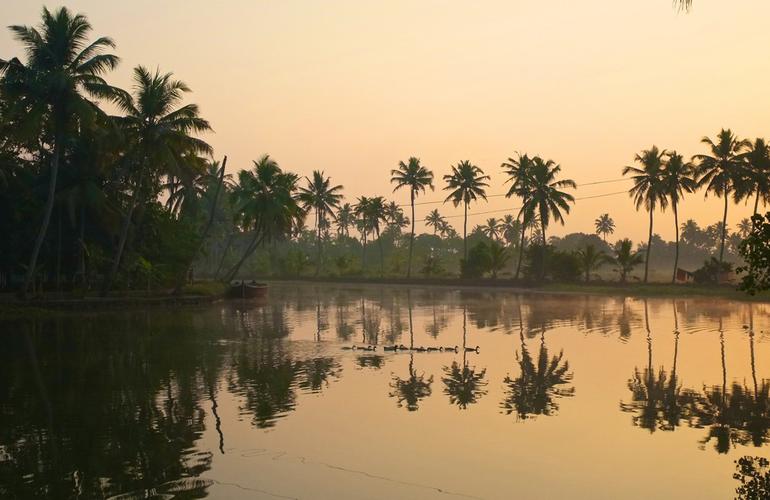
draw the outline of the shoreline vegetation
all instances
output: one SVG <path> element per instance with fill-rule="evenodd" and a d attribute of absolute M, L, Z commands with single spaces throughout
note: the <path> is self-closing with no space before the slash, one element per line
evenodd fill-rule
<path fill-rule="evenodd" d="M 394 163 L 389 179 L 391 188 L 409 201 L 400 203 L 380 193 L 352 194 L 320 169 L 305 175 L 287 170 L 268 154 L 227 174 L 227 156 L 220 163 L 205 138 L 214 131 L 196 104 L 188 101 L 192 89 L 172 74 L 136 65 L 130 90 L 110 85 L 107 77 L 120 63 L 111 37 L 96 37 L 87 18 L 64 7 L 51 11 L 44 7 L 39 26 L 14 25 L 9 28 L 19 44 L 20 56 L 0 59 L 0 233 L 8 236 L 0 241 L 0 289 L 38 304 L 58 297 L 95 303 L 180 300 L 195 277 L 227 283 L 234 279 L 268 275 L 272 279 L 342 276 L 352 282 L 405 282 L 417 275 L 425 278 L 414 283 L 482 283 L 486 286 L 532 283 L 534 289 L 645 290 L 639 283 L 696 283 L 709 290 L 721 283 L 736 282 L 750 294 L 769 288 L 770 212 L 765 223 L 759 213 L 770 204 L 770 146 L 762 137 L 749 142 L 725 127 L 714 137 L 702 137 L 701 153 L 689 157 L 654 144 L 634 155 L 630 165 L 617 167 L 620 178 L 573 180 L 558 162 L 544 155 L 516 151 L 496 166 L 460 159 L 452 165 L 427 165 L 416 156 Z M 617 234 L 612 214 L 597 214 L 594 233 L 575 232 L 556 237 L 554 227 L 565 226 L 572 209 L 579 200 L 629 195 L 646 228 L 646 241 L 636 242 Z M 724 205 L 721 219 L 701 229 L 682 200 L 702 193 L 720 198 Z M 731 229 L 727 224 L 730 205 L 751 203 L 754 215 Z M 664 241 L 654 218 L 668 209 L 674 216 L 675 241 Z M 586 185 L 626 182 L 625 190 L 585 196 L 577 191 Z M 504 196 L 511 204 L 503 210 L 484 210 L 482 204 L 494 196 Z M 435 206 L 451 206 L 462 213 L 442 214 Z M 469 217 L 500 213 L 474 225 Z M 162 298 L 168 289 L 178 298 Z"/>

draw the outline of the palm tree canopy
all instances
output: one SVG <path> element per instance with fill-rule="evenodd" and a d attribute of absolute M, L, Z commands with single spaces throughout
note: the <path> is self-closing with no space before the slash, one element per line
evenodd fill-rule
<path fill-rule="evenodd" d="M 574 203 L 575 199 L 572 195 L 560 190 L 564 188 L 577 188 L 576 183 L 570 179 L 556 180 L 562 167 L 551 160 L 544 160 L 539 157 L 534 157 L 530 174 L 529 184 L 523 193 L 525 201 L 520 212 L 524 214 L 535 214 L 539 216 L 542 227 L 548 227 L 552 219 L 564 225 L 564 213 L 570 213 L 570 203 Z"/>
<path fill-rule="evenodd" d="M 736 198 L 741 199 L 754 195 L 758 195 L 766 204 L 770 201 L 770 147 L 763 138 L 757 138 L 740 157 L 743 163 L 742 176 L 743 177 L 736 187 Z"/>
<path fill-rule="evenodd" d="M 644 150 L 635 156 L 635 162 L 639 163 L 642 167 L 630 166 L 623 167 L 623 176 L 631 174 L 634 184 L 628 194 L 633 197 L 637 210 L 643 206 L 648 211 L 654 210 L 658 206 L 665 209 L 668 201 L 663 181 L 665 164 L 664 160 L 667 150 L 660 150 L 654 144 L 650 149 Z"/>
<path fill-rule="evenodd" d="M 597 234 L 613 234 L 615 229 L 615 224 L 613 220 L 608 213 L 600 215 L 594 222 Z"/>
<path fill-rule="evenodd" d="M 421 192 L 425 192 L 426 188 L 434 189 L 433 180 L 434 176 L 432 172 L 421 164 L 419 158 L 414 157 L 410 157 L 407 163 L 400 161 L 397 169 L 391 170 L 391 183 L 397 184 L 393 191 L 408 187 L 412 196 L 416 197 Z"/>
<path fill-rule="evenodd" d="M 516 152 L 516 158 L 509 157 L 507 161 L 502 163 L 501 167 L 507 175 L 506 183 L 511 183 L 511 186 L 506 194 L 506 197 L 519 196 L 523 196 L 529 189 L 533 160 L 527 154 L 523 154 Z"/>
<path fill-rule="evenodd" d="M 490 185 L 485 181 L 491 180 L 489 176 L 484 174 L 480 168 L 465 160 L 452 167 L 452 173 L 444 176 L 443 178 L 447 185 L 444 190 L 451 191 L 447 197 L 444 202 L 451 201 L 456 207 L 462 203 L 468 204 L 480 198 L 487 199 L 485 188 Z"/>
<path fill-rule="evenodd" d="M 692 193 L 697 187 L 697 183 L 695 179 L 695 167 L 689 162 L 684 161 L 683 156 L 674 151 L 668 152 L 668 157 L 662 177 L 663 189 L 665 194 L 672 204 L 679 204 L 684 193 Z"/>
<path fill-rule="evenodd" d="M 319 220 L 323 220 L 328 215 L 336 219 L 336 215 L 335 210 L 338 208 L 343 196 L 340 192 L 344 187 L 341 185 L 332 186 L 330 177 L 325 176 L 323 171 L 314 170 L 312 174 L 312 178 L 306 178 L 307 186 L 299 188 L 298 199 L 305 210 L 315 209 L 318 213 Z"/>
<path fill-rule="evenodd" d="M 696 172 L 698 179 L 698 187 L 706 187 L 707 193 L 711 192 L 718 196 L 725 196 L 739 184 L 743 173 L 742 168 L 741 155 L 744 150 L 752 145 L 749 141 L 738 139 L 730 129 L 721 129 L 716 141 L 706 137 L 702 138 L 701 142 L 707 145 L 710 150 L 710 154 L 696 155 L 692 158 L 698 161 Z"/>

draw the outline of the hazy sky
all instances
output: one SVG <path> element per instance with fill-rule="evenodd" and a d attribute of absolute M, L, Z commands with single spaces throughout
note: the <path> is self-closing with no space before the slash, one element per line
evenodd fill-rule
<path fill-rule="evenodd" d="M 131 69 L 138 64 L 173 72 L 193 88 L 192 97 L 217 132 L 209 137 L 218 158 L 227 153 L 231 173 L 246 167 L 262 153 L 270 153 L 285 168 L 305 175 L 320 168 L 344 186 L 347 197 L 380 194 L 407 203 L 407 192 L 392 194 L 388 172 L 400 161 L 416 155 L 437 174 L 437 190 L 421 200 L 442 200 L 442 177 L 456 161 L 470 159 L 492 176 L 491 194 L 504 192 L 500 162 L 517 151 L 544 156 L 561 163 L 565 175 L 579 182 L 620 179 L 620 171 L 638 151 L 653 144 L 689 155 L 704 151 L 698 140 L 729 126 L 742 137 L 768 136 L 770 73 L 770 2 L 759 0 L 696 0 L 691 14 L 677 13 L 669 0 L 555 0 L 516 0 L 469 2 L 398 0 L 370 1 L 143 0 L 124 1 L 80 0 L 63 3 L 89 16 L 97 35 L 113 36 L 123 63 L 108 79 L 118 86 L 129 87 Z M 636 213 L 625 194 L 578 201 L 564 228 L 554 226 L 549 232 L 593 231 L 593 219 L 607 211 L 617 220 L 617 236 L 645 239 L 647 218 Z M 680 219 L 693 218 L 704 226 L 721 218 L 721 202 L 700 193 L 685 199 Z M 37 24 L 42 4 L 32 0 L 3 0 L 0 4 L 1 24 Z M 517 202 L 498 197 L 471 207 L 471 212 L 501 211 L 470 217 L 469 227 L 492 216 L 500 217 Z M 579 187 L 577 197 L 624 191 L 628 182 Z M 0 58 L 21 54 L 18 45 L 6 30 L 0 36 Z M 657 217 L 656 233 L 673 238 L 673 218 L 669 213 Z M 463 213 L 450 205 L 418 206 L 418 221 L 433 207 L 450 216 Z M 751 210 L 743 205 L 731 208 L 731 226 Z M 450 219 L 461 230 L 462 217 Z"/>

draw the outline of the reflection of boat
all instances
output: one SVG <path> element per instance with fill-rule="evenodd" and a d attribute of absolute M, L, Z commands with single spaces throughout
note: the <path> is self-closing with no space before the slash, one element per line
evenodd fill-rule
<path fill-rule="evenodd" d="M 242 298 L 246 299 L 251 298 L 258 298 L 266 296 L 268 289 L 268 285 L 264 283 L 259 283 L 253 280 L 250 281 L 242 280 L 231 281 L 228 295 L 233 298 Z"/>

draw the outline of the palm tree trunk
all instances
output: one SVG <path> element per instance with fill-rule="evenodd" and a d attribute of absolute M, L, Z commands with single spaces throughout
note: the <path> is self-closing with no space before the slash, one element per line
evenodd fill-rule
<path fill-rule="evenodd" d="M 411 277 L 412 260 L 413 252 L 413 246 L 415 235 L 415 201 L 414 190 L 411 190 L 411 230 L 409 248 L 409 253 L 407 274 L 407 278 Z"/>
<path fill-rule="evenodd" d="M 184 274 L 179 276 L 177 279 L 177 283 L 173 293 L 176 294 L 180 292 L 186 278 L 189 274 L 195 259 L 202 250 L 214 221 L 218 203 L 219 196 L 223 182 L 227 160 L 227 156 L 224 156 L 214 197 L 208 221 L 201 235 L 200 241 L 194 253 L 191 255 L 190 260 L 184 270 Z"/>
<path fill-rule="evenodd" d="M 236 276 L 246 259 L 253 254 L 253 253 L 259 245 L 262 239 L 259 231 L 255 230 L 254 238 L 252 240 L 241 258 L 235 266 L 227 273 L 225 277 L 225 281 L 228 282 L 232 280 Z"/>
<path fill-rule="evenodd" d="M 42 223 L 38 232 L 30 259 L 22 291 L 22 296 L 26 297 L 28 291 L 36 275 L 37 262 L 41 248 L 46 236 L 54 205 L 61 151 L 61 134 L 57 134 L 54 140 L 53 156 L 51 162 L 48 190 L 46 203 L 44 209 L 44 214 Z"/>
<path fill-rule="evenodd" d="M 521 235 L 520 240 L 518 261 L 515 275 L 514 279 L 518 280 L 520 273 L 523 258 L 525 238 L 526 224 L 522 223 L 521 230 Z"/>
<path fill-rule="evenodd" d="M 755 200 L 753 215 L 757 215 L 758 211 L 759 202 L 760 198 L 760 191 L 759 186 L 756 187 L 757 191 L 756 195 Z"/>
<path fill-rule="evenodd" d="M 366 245 L 367 241 L 366 234 L 366 230 L 362 230 L 362 272 L 365 273 L 366 265 Z"/>
<path fill-rule="evenodd" d="M 316 267 L 315 274 L 316 278 L 319 275 L 321 263 L 321 225 L 320 227 L 321 220 L 319 208 L 315 206 L 316 230 L 317 235 L 316 242 Z"/>
<path fill-rule="evenodd" d="M 78 265 L 79 269 L 78 272 L 81 282 L 85 289 L 86 280 L 85 257 L 85 221 L 86 215 L 85 204 L 81 204 L 80 217 L 80 228 L 78 244 Z"/>
<path fill-rule="evenodd" d="M 464 204 L 464 224 L 463 228 L 464 234 L 463 240 L 464 248 L 464 260 L 467 261 L 467 219 L 468 203 L 467 200 Z"/>
<path fill-rule="evenodd" d="M 673 201 L 672 206 L 675 222 L 675 259 L 673 272 L 672 283 L 676 283 L 676 278 L 677 274 L 680 249 L 679 224 L 678 226 L 678 209 L 676 201 Z"/>
<path fill-rule="evenodd" d="M 138 198 L 141 191 L 143 180 L 143 173 L 141 173 L 138 180 L 136 189 L 132 194 L 128 210 L 124 219 L 119 242 L 113 262 L 109 273 L 105 279 L 101 292 L 101 296 L 106 296 L 109 291 L 118 272 L 130 228 L 133 213 L 138 203 Z"/>
<path fill-rule="evenodd" d="M 384 274 L 384 258 L 382 242 L 380 233 L 379 228 L 376 228 L 376 234 L 378 242 L 379 251 L 380 257 L 380 272 L 381 278 Z"/>
<path fill-rule="evenodd" d="M 232 244 L 235 234 L 236 233 L 232 232 L 228 235 L 228 238 L 217 268 L 214 274 L 213 278 L 215 281 L 218 277 L 221 270 L 224 265 L 225 260 L 228 252 Z"/>
<path fill-rule="evenodd" d="M 721 272 L 723 260 L 725 242 L 727 229 L 726 222 L 728 210 L 728 206 L 729 198 L 728 193 L 726 190 L 724 194 L 725 199 L 724 206 L 723 218 L 722 222 L 723 222 L 721 237 L 719 262 L 720 266 L 719 270 L 717 272 Z M 718 282 L 718 275 L 717 280 Z"/>
<path fill-rule="evenodd" d="M 645 256 L 645 264 L 644 283 L 647 283 L 648 281 L 649 264 L 651 252 L 651 248 L 653 233 L 653 217 L 654 211 L 651 207 L 649 214 L 649 226 L 648 243 Z"/>
<path fill-rule="evenodd" d="M 57 292 L 61 292 L 61 271 L 62 249 L 62 210 L 60 206 L 57 212 L 57 238 L 56 261 L 56 288 Z"/>

